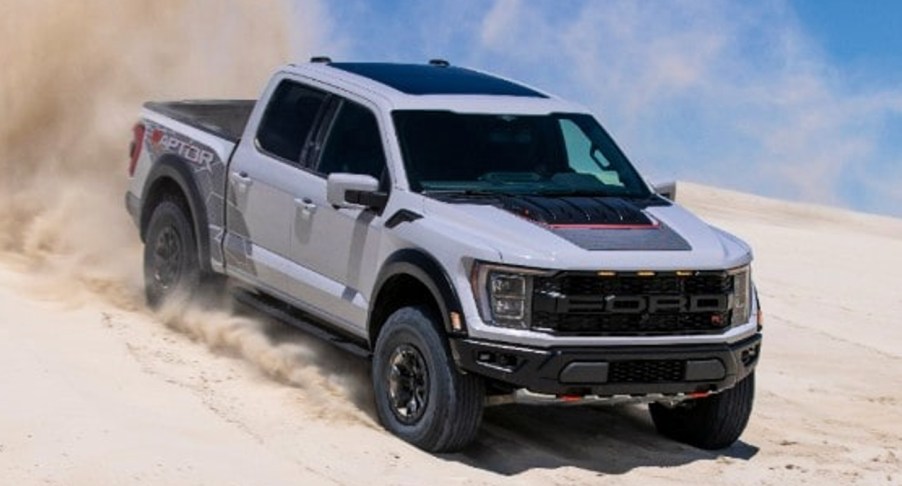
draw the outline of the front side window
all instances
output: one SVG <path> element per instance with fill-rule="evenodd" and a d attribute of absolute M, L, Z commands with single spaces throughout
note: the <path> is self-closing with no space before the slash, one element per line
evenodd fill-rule
<path fill-rule="evenodd" d="M 395 111 L 393 115 L 411 189 L 421 192 L 461 192 L 630 197 L 643 198 L 651 196 L 650 192 L 635 170 L 610 137 L 591 116 L 581 114 L 520 115 L 464 114 L 441 111 Z"/>
<path fill-rule="evenodd" d="M 377 120 L 371 111 L 361 105 L 345 100 L 341 105 L 331 128 L 316 171 L 325 175 L 336 173 L 366 174 L 381 180 L 386 165 L 386 161 Z"/>
<path fill-rule="evenodd" d="M 257 136 L 257 141 L 260 148 L 273 155 L 294 163 L 299 162 L 304 147 L 326 98 L 326 94 L 317 90 L 286 80 L 277 87 L 265 112 Z"/>

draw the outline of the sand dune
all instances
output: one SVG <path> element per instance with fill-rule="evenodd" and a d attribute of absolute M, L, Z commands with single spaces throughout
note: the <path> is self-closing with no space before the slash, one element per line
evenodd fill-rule
<path fill-rule="evenodd" d="M 189 309 L 153 316 L 141 308 L 137 283 L 128 283 L 110 296 L 105 287 L 63 286 L 52 277 L 34 272 L 35 262 L 10 253 L 0 263 L 0 354 L 6 357 L 0 371 L 0 474 L 6 484 L 115 484 L 143 482 L 158 484 L 488 484 L 659 483 L 784 484 L 788 482 L 896 484 L 902 477 L 902 339 L 894 316 L 901 313 L 902 221 L 766 199 L 682 183 L 680 198 L 707 219 L 748 239 L 756 250 L 755 274 L 767 314 L 765 350 L 759 373 L 758 401 L 750 426 L 739 444 L 721 453 L 704 452 L 657 437 L 643 407 L 583 408 L 501 407 L 489 409 L 477 443 L 463 454 L 434 456 L 415 450 L 382 430 L 374 419 L 365 364 L 280 325 L 220 310 Z"/>

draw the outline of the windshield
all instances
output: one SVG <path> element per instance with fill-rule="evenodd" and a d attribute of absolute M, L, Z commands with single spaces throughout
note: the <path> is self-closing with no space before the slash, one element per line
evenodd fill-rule
<path fill-rule="evenodd" d="M 520 115 L 460 114 L 444 111 L 395 111 L 393 115 L 411 189 L 418 192 L 448 192 L 477 194 L 512 193 L 516 194 L 602 196 L 645 198 L 652 194 L 627 159 L 599 124 L 591 116 L 582 114 Z"/>

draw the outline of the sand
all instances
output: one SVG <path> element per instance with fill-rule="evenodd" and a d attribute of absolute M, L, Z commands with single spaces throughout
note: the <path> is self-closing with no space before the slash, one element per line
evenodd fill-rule
<path fill-rule="evenodd" d="M 746 238 L 756 250 L 754 273 L 766 313 L 764 353 L 758 372 L 758 396 L 750 425 L 739 443 L 722 452 L 702 451 L 658 437 L 643 407 L 544 408 L 507 406 L 489 409 L 477 442 L 463 454 L 429 455 L 387 434 L 375 421 L 366 363 L 325 346 L 285 326 L 220 310 L 172 310 L 155 316 L 141 307 L 138 278 L 80 281 L 77 274 L 9 251 L 0 260 L 0 474 L 3 484 L 495 484 L 788 484 L 897 484 L 902 481 L 902 332 L 895 316 L 902 314 L 902 220 L 772 200 L 690 184 L 680 184 L 680 200 L 708 220 Z M 137 243 L 123 250 L 139 261 Z"/>

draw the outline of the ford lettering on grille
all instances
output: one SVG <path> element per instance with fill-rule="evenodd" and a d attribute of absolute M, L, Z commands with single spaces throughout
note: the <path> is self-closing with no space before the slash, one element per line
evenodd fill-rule
<path fill-rule="evenodd" d="M 601 310 L 616 313 L 632 313 L 685 312 L 723 312 L 728 310 L 729 301 L 727 295 L 694 295 L 688 296 L 652 295 L 648 296 L 628 295 L 606 295 L 604 299 L 604 306 Z"/>

